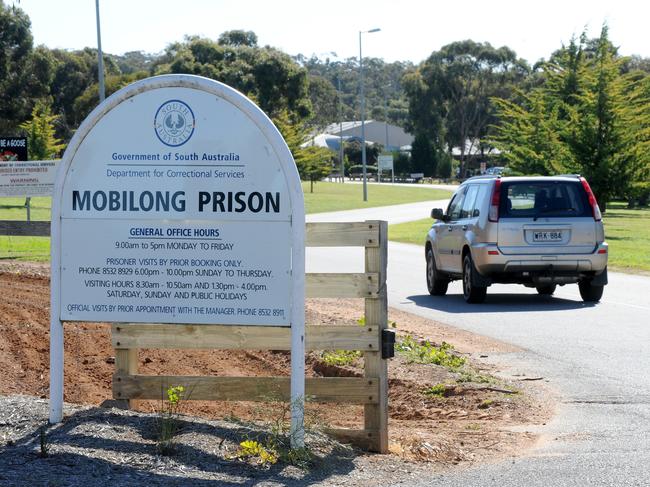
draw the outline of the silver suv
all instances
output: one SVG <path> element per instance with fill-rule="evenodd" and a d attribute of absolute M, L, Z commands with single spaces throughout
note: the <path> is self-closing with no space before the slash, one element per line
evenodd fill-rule
<path fill-rule="evenodd" d="M 425 249 L 427 287 L 431 295 L 446 295 L 449 281 L 462 278 L 464 299 L 470 303 L 479 303 L 485 300 L 487 288 L 494 283 L 514 283 L 536 288 L 540 295 L 552 295 L 559 284 L 578 283 L 581 296 L 585 302 L 599 302 L 607 281 L 608 246 L 605 239 L 601 215 L 596 199 L 586 180 L 578 175 L 550 177 L 515 177 L 479 176 L 466 180 L 454 194 L 445 213 L 442 209 L 433 209 L 431 215 L 436 221 L 428 232 Z"/>

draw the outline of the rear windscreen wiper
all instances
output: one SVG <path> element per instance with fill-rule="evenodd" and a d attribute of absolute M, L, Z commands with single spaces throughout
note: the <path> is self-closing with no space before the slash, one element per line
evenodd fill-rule
<path fill-rule="evenodd" d="M 535 221 L 539 218 L 540 214 L 547 213 L 565 211 L 576 211 L 575 208 L 571 207 L 560 207 L 558 208 L 544 208 L 537 210 L 533 218 L 533 221 Z"/>
<path fill-rule="evenodd" d="M 546 213 L 560 211 L 575 211 L 575 208 L 571 207 L 559 207 L 557 208 L 544 208 L 538 211 L 538 213 Z"/>

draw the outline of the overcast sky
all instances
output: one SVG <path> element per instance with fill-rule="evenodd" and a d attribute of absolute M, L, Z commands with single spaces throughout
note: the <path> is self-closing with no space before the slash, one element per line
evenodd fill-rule
<path fill-rule="evenodd" d="M 575 0 L 518 1 L 502 0 L 390 1 L 330 0 L 326 2 L 283 0 L 100 0 L 102 46 L 106 53 L 121 54 L 128 51 L 161 52 L 169 42 L 182 40 L 185 35 L 197 35 L 215 39 L 224 31 L 235 29 L 252 30 L 257 34 L 261 45 L 271 45 L 291 54 L 317 55 L 322 58 L 333 52 L 342 58 L 359 56 L 359 31 L 380 28 L 380 32 L 363 35 L 363 55 L 382 58 L 389 62 L 400 60 L 418 63 L 449 42 L 465 39 L 491 43 L 495 47 L 507 45 L 531 63 L 548 56 L 574 35 L 578 35 L 586 28 L 590 36 L 597 36 L 604 21 L 609 25 L 611 39 L 624 55 L 638 54 L 650 58 L 650 44 L 647 33 L 650 16 L 650 2 L 639 0 Z M 54 48 L 76 49 L 96 46 L 95 0 L 4 0 L 7 5 L 16 4 L 30 15 L 35 43 Z"/>

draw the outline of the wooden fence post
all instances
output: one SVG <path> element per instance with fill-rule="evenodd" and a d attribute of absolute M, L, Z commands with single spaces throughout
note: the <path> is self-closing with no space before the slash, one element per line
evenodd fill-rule
<path fill-rule="evenodd" d="M 117 375 L 136 375 L 138 371 L 138 349 L 135 348 L 123 349 L 115 349 L 116 354 L 115 359 L 115 369 Z M 125 399 L 118 399 L 118 407 L 124 409 L 130 409 L 131 405 L 131 400 L 127 398 Z"/>
<path fill-rule="evenodd" d="M 364 409 L 364 417 L 365 429 L 373 435 L 370 450 L 382 453 L 388 453 L 388 391 L 387 360 L 381 358 L 381 344 L 378 350 L 364 353 L 364 377 L 373 378 L 379 381 L 379 400 L 377 404 L 365 404 Z M 387 263 L 387 221 L 365 221 L 370 226 L 379 227 L 379 245 L 375 247 L 365 247 L 365 273 L 379 273 L 379 291 L 377 297 L 365 297 L 365 324 L 377 330 L 380 345 L 382 332 L 387 326 L 387 294 L 386 285 Z"/>

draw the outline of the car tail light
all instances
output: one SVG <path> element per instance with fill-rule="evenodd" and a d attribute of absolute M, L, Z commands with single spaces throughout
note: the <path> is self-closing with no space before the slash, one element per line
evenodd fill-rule
<path fill-rule="evenodd" d="M 593 216 L 596 221 L 600 221 L 602 218 L 601 212 L 598 205 L 596 198 L 591 189 L 589 184 L 584 177 L 580 177 L 580 180 L 585 191 L 588 197 L 590 208 L 591 206 Z"/>
<path fill-rule="evenodd" d="M 488 217 L 489 221 L 493 222 L 497 222 L 499 218 L 500 192 L 501 194 L 501 180 L 496 178 L 492 194 Z"/>
<path fill-rule="evenodd" d="M 599 254 L 605 254 L 607 253 L 607 249 L 600 249 L 596 252 Z"/>

